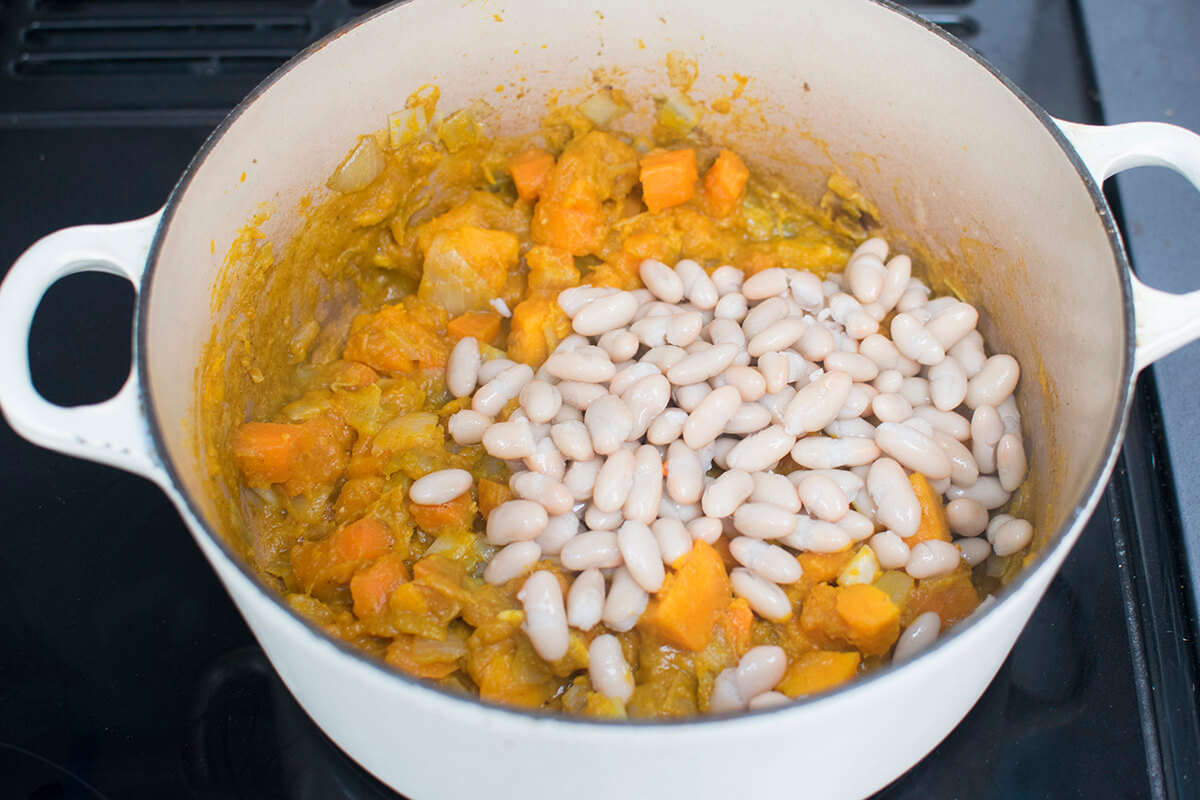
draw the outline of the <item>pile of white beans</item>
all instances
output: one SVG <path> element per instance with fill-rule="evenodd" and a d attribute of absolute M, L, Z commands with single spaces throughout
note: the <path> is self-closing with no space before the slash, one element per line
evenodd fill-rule
<path fill-rule="evenodd" d="M 487 543 L 499 547 L 483 575 L 499 585 L 532 571 L 541 559 L 555 559 L 574 580 L 565 597 L 553 572 L 534 570 L 518 593 L 526 614 L 524 628 L 539 655 L 551 662 L 566 655 L 570 626 L 586 631 L 601 623 L 616 632 L 631 630 L 665 579 L 665 569 L 690 551 L 695 541 L 729 537 L 732 588 L 760 617 L 777 622 L 789 619 L 793 608 L 783 588 L 803 577 L 795 552 L 839 552 L 865 541 L 838 583 L 873 582 L 881 569 L 903 570 L 916 579 L 949 573 L 958 565 L 1019 552 L 1033 539 L 1029 522 L 993 512 L 1006 504 L 1025 476 L 1026 462 L 1015 399 L 1020 367 L 1010 355 L 986 355 L 974 307 L 951 296 L 930 298 L 930 288 L 911 275 L 911 260 L 875 237 L 856 249 L 843 273 L 822 280 L 808 271 L 772 268 L 748 277 L 730 265 L 708 272 L 691 260 L 671 266 L 649 259 L 639 266 L 645 290 L 575 287 L 558 295 L 574 329 L 538 370 L 501 358 L 483 362 L 475 339 L 460 339 L 447 362 L 447 387 L 472 405 L 449 418 L 448 431 L 459 445 L 479 444 L 511 466 L 513 499 L 492 510 L 486 522 Z M 719 680 L 713 710 L 757 707 L 781 700 L 772 690 L 787 662 L 779 648 L 756 648 Z M 589 671 L 595 690 L 626 701 L 634 682 L 615 636 L 592 639 Z M 921 472 L 944 498 L 954 541 L 904 542 L 920 525 L 920 505 L 908 479 L 909 472 Z M 413 503 L 442 503 L 470 490 L 471 476 L 460 469 L 421 477 L 410 489 Z M 941 621 L 923 614 L 901 637 L 896 658 L 909 657 L 937 637 Z M 800 468 L 785 476 L 772 471 L 788 454 Z M 504 422 L 495 420 L 514 398 L 520 403 Z M 891 312 L 890 337 L 879 328 Z"/>

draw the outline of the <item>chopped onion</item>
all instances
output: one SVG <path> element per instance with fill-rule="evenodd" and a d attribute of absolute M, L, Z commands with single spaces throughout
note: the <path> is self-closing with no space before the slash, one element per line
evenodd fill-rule
<path fill-rule="evenodd" d="M 430 121 L 429 113 L 425 105 L 421 104 L 396 112 L 389 116 L 388 124 L 391 148 L 396 149 L 411 141 L 421 134 L 427 127 Z"/>
<path fill-rule="evenodd" d="M 693 129 L 699 122 L 704 110 L 683 93 L 677 92 L 661 100 L 657 113 L 658 122 L 670 130 L 681 134 L 685 134 Z"/>
<path fill-rule="evenodd" d="M 364 136 L 328 180 L 326 185 L 335 191 L 346 193 L 358 191 L 369 185 L 382 171 L 385 165 L 385 157 L 373 136 Z"/>
<path fill-rule="evenodd" d="M 602 127 L 616 117 L 628 111 L 628 107 L 614 100 L 609 91 L 602 91 L 593 95 L 576 108 L 597 127 Z"/>
<path fill-rule="evenodd" d="M 462 109 L 452 114 L 438 125 L 438 135 L 448 149 L 452 153 L 478 141 L 481 132 L 479 124 L 469 109 Z"/>

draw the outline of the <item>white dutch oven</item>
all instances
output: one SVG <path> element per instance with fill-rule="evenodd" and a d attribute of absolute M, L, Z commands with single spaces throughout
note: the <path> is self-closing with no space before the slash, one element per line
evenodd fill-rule
<path fill-rule="evenodd" d="M 823 798 L 862 797 L 885 785 L 929 752 L 961 719 L 992 679 L 1093 509 L 1115 459 L 1137 370 L 1200 335 L 1200 293 L 1173 297 L 1134 280 L 1098 184 L 1116 171 L 1142 165 L 1168 166 L 1200 185 L 1200 137 L 1164 124 L 1085 127 L 1052 119 L 961 45 L 906 12 L 871 0 L 693 3 L 682 0 L 613 0 L 601 9 L 548 1 L 418 0 L 379 12 L 315 46 L 279 71 L 231 114 L 200 152 L 160 213 L 130 223 L 65 229 L 38 242 L 12 267 L 0 290 L 0 403 L 13 429 L 39 445 L 133 471 L 157 482 L 171 498 L 286 684 L 325 732 L 369 771 L 412 798 L 458 797 L 483 791 L 534 797 L 738 797 L 749 788 Z M 688 52 L 700 65 L 695 98 L 727 95 L 735 73 L 752 77 L 741 104 L 751 115 L 709 115 L 704 126 L 765 169 L 809 162 L 790 177 L 808 189 L 836 163 L 873 198 L 893 227 L 952 263 L 986 316 L 983 327 L 996 348 L 1016 354 L 1025 372 L 1020 397 L 1032 470 L 1027 486 L 1041 546 L 1031 564 L 992 604 L 914 661 L 782 710 L 678 723 L 604 724 L 517 712 L 433 691 L 327 638 L 292 612 L 242 564 L 219 534 L 193 440 L 196 368 L 214 323 L 212 295 L 222 256 L 241 226 L 267 201 L 279 210 L 266 233 L 282 240 L 295 199 L 319 187 L 359 133 L 378 128 L 414 88 L 435 81 L 445 110 L 487 97 L 508 130 L 529 129 L 544 111 L 550 89 L 586 87 L 593 69 L 621 67 L 620 83 L 635 96 L 664 91 L 666 52 Z M 88 269 L 124 274 L 139 290 L 132 375 L 114 399 L 69 410 L 46 403 L 31 386 L 27 354 L 28 325 L 44 291 L 59 278 Z"/>

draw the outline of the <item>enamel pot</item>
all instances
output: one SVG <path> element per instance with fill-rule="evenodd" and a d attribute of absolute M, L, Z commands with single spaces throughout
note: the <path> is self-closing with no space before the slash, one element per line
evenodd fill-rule
<path fill-rule="evenodd" d="M 1146 287 L 1134 278 L 1099 184 L 1116 171 L 1143 165 L 1167 166 L 1200 185 L 1200 137 L 1162 123 L 1091 127 L 1054 120 L 967 48 L 904 10 L 875 0 L 745 0 L 735 3 L 694 3 L 681 0 L 610 0 L 599 6 L 539 0 L 413 0 L 369 15 L 305 51 L 275 73 L 230 114 L 199 152 L 160 213 L 120 225 L 75 227 L 46 236 L 20 257 L 0 287 L 0 406 L 13 429 L 38 445 L 142 474 L 166 491 L 287 686 L 320 727 L 364 768 L 415 800 L 489 793 L 527 798 L 738 797 L 749 791 L 833 799 L 863 797 L 885 785 L 921 759 L 959 722 L 991 681 L 1092 511 L 1113 467 L 1137 371 L 1200 334 L 1200 293 L 1175 297 Z M 670 94 L 665 58 L 672 51 L 696 62 L 699 76 L 688 95 L 701 100 L 731 98 L 729 113 L 709 112 L 701 123 L 715 139 L 745 155 L 753 167 L 780 173 L 813 197 L 835 164 L 861 187 L 899 238 L 922 245 L 926 256 L 953 265 L 957 283 L 984 312 L 980 326 L 994 350 L 1013 353 L 1024 367 L 1018 394 L 1031 470 L 1024 488 L 1038 546 L 1024 571 L 990 603 L 916 659 L 782 709 L 678 722 L 603 723 L 514 711 L 431 689 L 327 637 L 288 608 L 237 556 L 206 492 L 195 440 L 196 375 L 203 347 L 221 318 L 215 293 L 223 256 L 242 226 L 267 204 L 276 210 L 262 230 L 279 243 L 294 229 L 296 201 L 307 193 L 320 200 L 325 179 L 361 133 L 379 129 L 414 89 L 434 82 L 447 112 L 485 98 L 503 132 L 534 131 L 553 89 L 561 101 L 587 97 L 598 79 L 619 85 L 633 98 Z M 125 275 L 138 289 L 133 372 L 117 396 L 94 406 L 63 408 L 48 403 L 31 387 L 27 331 L 44 291 L 60 277 L 90 269 Z"/>

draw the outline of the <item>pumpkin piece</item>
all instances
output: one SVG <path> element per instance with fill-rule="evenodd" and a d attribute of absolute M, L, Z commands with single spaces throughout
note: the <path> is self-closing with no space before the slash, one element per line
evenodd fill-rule
<path fill-rule="evenodd" d="M 683 558 L 678 569 L 668 576 L 656 599 L 652 601 L 639 623 L 675 646 L 698 652 L 706 646 L 722 611 L 730 603 L 731 593 L 729 578 L 720 554 L 716 549 L 702 541 L 697 541 L 690 552 Z"/>
<path fill-rule="evenodd" d="M 860 653 L 818 650 L 803 653 L 792 659 L 783 679 L 775 689 L 793 699 L 829 689 L 851 680 L 857 673 L 861 660 Z"/>

